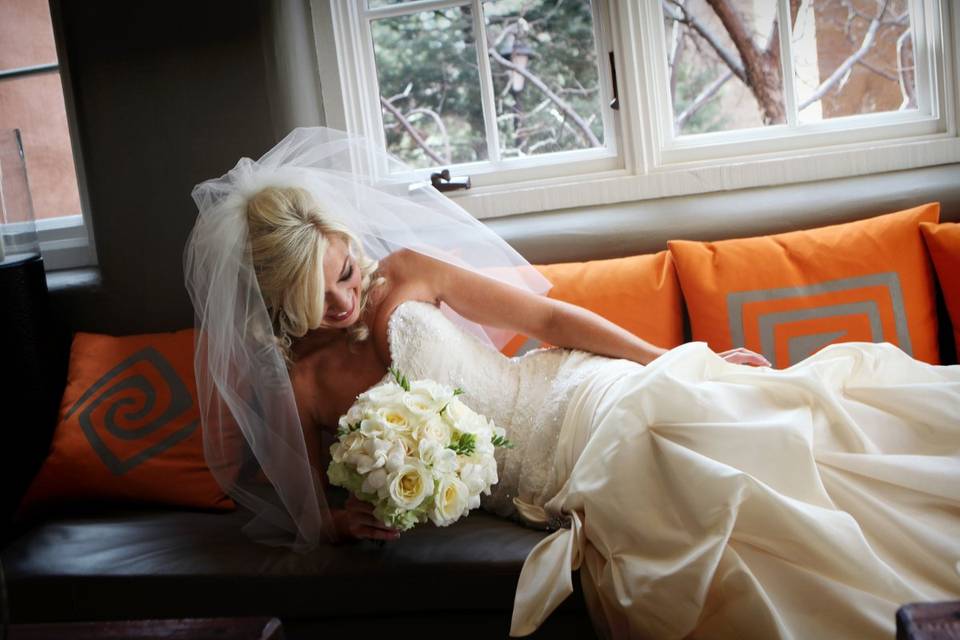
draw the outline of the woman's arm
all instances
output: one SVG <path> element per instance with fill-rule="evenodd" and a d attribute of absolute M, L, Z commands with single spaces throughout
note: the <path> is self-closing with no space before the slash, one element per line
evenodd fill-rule
<path fill-rule="evenodd" d="M 646 364 L 667 351 L 636 336 L 599 315 L 581 307 L 528 292 L 498 281 L 412 251 L 406 251 L 397 265 L 408 282 L 417 282 L 418 295 L 444 302 L 466 318 L 481 324 L 512 330 L 560 347 L 583 350 L 610 357 L 627 359 Z M 731 362 L 764 365 L 770 364 L 761 356 L 740 348 L 720 355 Z"/>

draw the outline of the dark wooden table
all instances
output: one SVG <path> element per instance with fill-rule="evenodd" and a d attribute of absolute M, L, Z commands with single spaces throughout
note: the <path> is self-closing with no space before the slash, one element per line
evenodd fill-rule
<path fill-rule="evenodd" d="M 960 640 L 960 601 L 948 601 L 946 602 L 936 602 L 920 603 L 905 605 L 898 610 L 896 616 L 897 631 L 896 640 Z"/>
<path fill-rule="evenodd" d="M 283 640 L 284 636 L 281 622 L 276 618 L 214 618 L 147 620 L 50 624 L 16 624 L 9 627 L 7 640 L 123 640 Z"/>

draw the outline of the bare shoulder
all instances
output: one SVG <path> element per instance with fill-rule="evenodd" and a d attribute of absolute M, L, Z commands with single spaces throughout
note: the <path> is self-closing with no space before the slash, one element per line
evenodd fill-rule
<path fill-rule="evenodd" d="M 399 283 L 406 285 L 418 284 L 422 286 L 425 282 L 430 280 L 436 260 L 412 249 L 404 248 L 390 254 L 380 261 L 380 271 L 383 275 L 392 277 Z"/>
<path fill-rule="evenodd" d="M 391 364 L 391 357 L 389 345 L 389 321 L 397 307 L 404 302 L 412 300 L 424 301 L 435 305 L 439 304 L 436 293 L 431 283 L 429 258 L 409 249 L 403 249 L 389 255 L 381 260 L 378 271 L 385 281 L 371 301 L 370 329 L 372 338 L 379 357 L 385 366 Z"/>

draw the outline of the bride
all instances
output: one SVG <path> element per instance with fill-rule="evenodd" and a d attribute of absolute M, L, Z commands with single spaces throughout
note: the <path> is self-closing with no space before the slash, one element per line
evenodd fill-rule
<path fill-rule="evenodd" d="M 664 351 L 584 309 L 544 297 L 549 284 L 500 238 L 431 188 L 391 178 L 408 169 L 363 140 L 326 129 L 298 129 L 257 162 L 244 159 L 224 177 L 197 185 L 193 195 L 201 212 L 185 252 L 186 283 L 197 312 L 196 368 L 207 461 L 222 487 L 256 515 L 247 531 L 258 540 L 305 551 L 320 542 L 354 538 L 393 539 L 399 534 L 372 517 L 372 506 L 351 497 L 343 509 L 329 509 L 324 494 L 322 440 L 360 393 L 384 379 L 391 365 L 412 378 L 430 378 L 465 390 L 464 402 L 505 428 L 515 447 L 497 452 L 500 479 L 483 508 L 554 531 L 529 554 L 518 583 L 511 634 L 530 634 L 572 590 L 571 571 L 579 568 L 588 606 L 599 632 L 607 637 L 890 637 L 897 607 L 908 602 L 957 598 L 960 590 L 960 368 L 921 364 L 889 344 L 835 344 L 785 371 L 772 370 L 762 356 L 741 348 L 716 355 L 700 342 Z M 506 359 L 495 349 L 517 331 L 560 347 Z"/>

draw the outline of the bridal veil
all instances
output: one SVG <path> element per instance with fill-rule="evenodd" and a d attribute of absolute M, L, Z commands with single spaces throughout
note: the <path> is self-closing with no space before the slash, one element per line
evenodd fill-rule
<path fill-rule="evenodd" d="M 245 531 L 259 541 L 304 551 L 335 537 L 319 471 L 311 466 L 285 360 L 274 341 L 271 320 L 259 289 L 247 238 L 246 206 L 249 198 L 267 186 L 305 188 L 329 215 L 353 230 L 370 258 L 378 260 L 399 249 L 411 249 L 536 293 L 544 293 L 551 285 L 499 236 L 426 183 L 411 184 L 411 169 L 367 140 L 327 128 L 297 128 L 259 160 L 243 158 L 222 177 L 201 182 L 191 193 L 200 212 L 183 254 L 185 280 L 196 314 L 195 368 L 207 464 L 226 493 L 255 514 Z M 473 324 L 445 307 L 452 320 L 495 346 L 502 346 L 512 335 Z"/>

